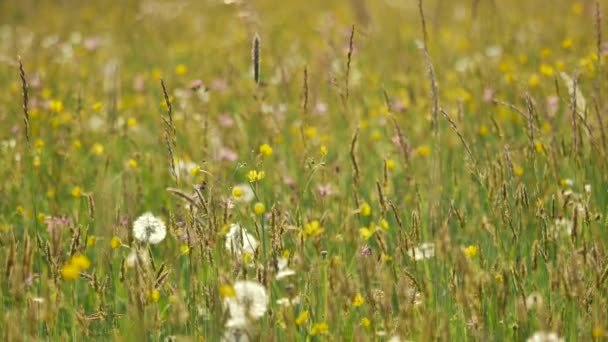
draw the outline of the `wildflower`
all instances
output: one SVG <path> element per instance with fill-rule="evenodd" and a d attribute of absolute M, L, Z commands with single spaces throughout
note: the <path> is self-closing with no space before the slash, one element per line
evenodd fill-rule
<path fill-rule="evenodd" d="M 323 144 L 320 148 L 320 152 L 322 156 L 326 156 L 328 152 L 328 150 L 326 146 L 324 145 Z"/>
<path fill-rule="evenodd" d="M 464 248 L 464 252 L 467 257 L 472 258 L 476 256 L 477 256 L 478 252 L 479 252 L 478 247 L 474 245 L 467 246 L 469 247 Z"/>
<path fill-rule="evenodd" d="M 160 298 L 160 291 L 157 289 L 155 289 L 151 291 L 148 291 L 146 295 L 147 299 L 152 301 L 153 302 L 158 302 L 158 301 Z"/>
<path fill-rule="evenodd" d="M 572 221 L 566 218 L 561 217 L 556 219 L 555 220 L 553 225 L 548 228 L 547 233 L 550 238 L 556 239 L 563 236 L 568 236 L 572 235 L 573 228 L 574 226 Z"/>
<path fill-rule="evenodd" d="M 545 64 L 542 64 L 540 67 L 540 73 L 544 75 L 545 76 L 550 77 L 554 75 L 554 71 L 553 67 L 550 66 Z"/>
<path fill-rule="evenodd" d="M 280 306 L 287 307 L 293 306 L 301 303 L 301 299 L 300 296 L 296 296 L 292 298 L 287 298 L 285 297 L 281 298 L 276 301 L 276 304 Z"/>
<path fill-rule="evenodd" d="M 303 230 L 303 232 L 304 238 L 309 237 L 315 237 L 320 235 L 324 232 L 324 228 L 321 227 L 319 221 L 315 220 L 306 224 Z"/>
<path fill-rule="evenodd" d="M 61 272 L 62 277 L 67 280 L 73 280 L 78 278 L 80 270 L 77 266 L 71 264 L 67 264 L 62 267 Z"/>
<path fill-rule="evenodd" d="M 305 310 L 301 312 L 295 320 L 296 325 L 300 326 L 304 324 L 308 319 L 308 311 Z"/>
<path fill-rule="evenodd" d="M 94 154 L 98 156 L 103 154 L 104 150 L 104 149 L 103 145 L 99 144 L 100 143 L 95 143 L 92 148 L 93 155 Z"/>
<path fill-rule="evenodd" d="M 320 323 L 317 323 L 312 327 L 311 332 L 310 334 L 313 336 L 320 335 L 318 334 L 323 334 L 328 332 L 329 328 L 328 324 L 324 322 Z"/>
<path fill-rule="evenodd" d="M 478 131 L 480 136 L 482 136 L 482 137 L 487 135 L 489 130 L 488 131 L 488 127 L 486 125 L 482 125 L 479 127 L 479 131 Z"/>
<path fill-rule="evenodd" d="M 411 258 L 417 261 L 422 260 L 433 257 L 435 254 L 435 244 L 433 243 L 424 243 L 420 245 L 409 250 L 407 253 Z"/>
<path fill-rule="evenodd" d="M 365 317 L 361 319 L 361 325 L 366 328 L 370 326 L 371 325 L 371 321 L 366 317 Z"/>
<path fill-rule="evenodd" d="M 577 15 L 581 15 L 583 11 L 583 4 L 580 2 L 576 2 L 571 6 L 571 10 L 573 14 Z"/>
<path fill-rule="evenodd" d="M 592 333 L 592 337 L 597 340 L 607 335 L 604 328 L 600 325 L 597 325 L 593 328 Z"/>
<path fill-rule="evenodd" d="M 319 185 L 317 186 L 317 190 L 319 194 L 321 197 L 325 197 L 329 196 L 333 193 L 332 188 L 330 183 L 323 185 Z"/>
<path fill-rule="evenodd" d="M 91 108 L 92 108 L 92 110 L 96 111 L 100 111 L 102 108 L 102 104 L 101 102 L 97 102 L 93 104 Z"/>
<path fill-rule="evenodd" d="M 90 261 L 86 256 L 82 255 L 74 255 L 70 260 L 70 264 L 76 267 L 80 270 L 88 269 L 90 266 Z"/>
<path fill-rule="evenodd" d="M 295 271 L 289 268 L 288 265 L 288 258 L 284 257 L 280 257 L 282 258 L 278 258 L 277 264 L 278 268 L 278 272 L 275 279 L 279 280 L 290 276 L 295 275 Z"/>
<path fill-rule="evenodd" d="M 80 149 L 82 146 L 81 142 L 79 141 L 81 140 L 75 140 L 72 144 L 72 146 L 76 149 Z"/>
<path fill-rule="evenodd" d="M 364 203 L 360 206 L 359 211 L 362 216 L 370 216 L 371 214 L 371 208 L 368 203 Z"/>
<path fill-rule="evenodd" d="M 386 161 L 386 165 L 387 169 L 391 170 L 395 169 L 396 165 L 395 161 L 392 159 L 387 159 Z"/>
<path fill-rule="evenodd" d="M 252 170 L 248 172 L 247 177 L 249 181 L 249 182 L 253 183 L 261 180 L 265 177 L 265 173 L 264 171 L 260 171 Z"/>
<path fill-rule="evenodd" d="M 422 145 L 418 147 L 414 150 L 415 154 L 419 156 L 426 157 L 430 155 L 431 153 L 431 148 L 427 145 Z"/>
<path fill-rule="evenodd" d="M 309 139 L 313 139 L 316 137 L 317 133 L 317 131 L 315 127 L 307 127 L 304 132 L 305 136 Z"/>
<path fill-rule="evenodd" d="M 187 66 L 183 64 L 180 64 L 175 67 L 175 74 L 178 75 L 182 75 L 186 74 L 187 70 Z"/>
<path fill-rule="evenodd" d="M 262 215 L 266 210 L 264 203 L 258 202 L 254 204 L 254 213 L 257 215 Z"/>
<path fill-rule="evenodd" d="M 538 292 L 534 292 L 527 296 L 525 303 L 526 307 L 528 310 L 532 309 L 536 307 L 540 308 L 543 304 L 543 298 Z"/>
<path fill-rule="evenodd" d="M 536 87 L 539 85 L 540 81 L 540 79 L 538 75 L 537 74 L 533 74 L 529 77 L 528 82 L 529 86 L 532 87 Z"/>
<path fill-rule="evenodd" d="M 357 293 L 354 298 L 353 301 L 352 305 L 355 307 L 359 307 L 363 305 L 365 302 L 365 300 L 363 296 L 359 293 Z"/>
<path fill-rule="evenodd" d="M 137 122 L 137 120 L 135 118 L 131 117 L 127 119 L 127 125 L 128 127 L 132 127 L 136 126 Z"/>
<path fill-rule="evenodd" d="M 518 176 L 522 176 L 524 172 L 524 169 L 520 166 L 515 166 L 513 170 L 515 175 Z"/>
<path fill-rule="evenodd" d="M 125 262 L 125 266 L 128 267 L 134 267 L 138 261 L 140 265 L 143 265 L 148 263 L 149 259 L 149 255 L 146 250 L 141 250 L 137 251 L 133 248 L 127 257 L 126 256 Z"/>
<path fill-rule="evenodd" d="M 136 219 L 133 225 L 133 234 L 136 239 L 143 242 L 147 243 L 156 244 L 162 241 L 166 236 L 166 227 L 163 221 L 155 216 L 150 212 L 146 212 Z"/>
<path fill-rule="evenodd" d="M 273 150 L 271 146 L 267 144 L 264 144 L 259 147 L 259 151 L 262 156 L 267 158 L 271 156 L 273 152 Z"/>
<path fill-rule="evenodd" d="M 44 148 L 45 144 L 45 142 L 41 139 L 37 139 L 35 142 L 35 146 L 39 149 L 40 149 Z"/>
<path fill-rule="evenodd" d="M 110 244 L 112 249 L 116 249 L 122 246 L 122 243 L 120 238 L 116 236 L 115 236 L 111 238 Z"/>
<path fill-rule="evenodd" d="M 573 43 L 573 40 L 571 39 L 564 39 L 561 43 L 561 47 L 564 49 L 568 49 L 572 47 Z"/>
<path fill-rule="evenodd" d="M 244 253 L 248 253 L 254 255 L 258 245 L 258 242 L 254 236 L 248 232 L 238 224 L 232 224 L 229 231 L 226 235 L 225 248 L 232 254 L 239 256 L 243 255 Z"/>
<path fill-rule="evenodd" d="M 128 164 L 131 169 L 137 169 L 138 165 L 138 162 L 134 159 L 129 159 Z"/>
<path fill-rule="evenodd" d="M 76 198 L 80 197 L 82 194 L 82 189 L 80 187 L 76 186 L 71 190 L 71 195 Z"/>
<path fill-rule="evenodd" d="M 589 184 L 585 184 L 584 187 L 584 191 L 587 193 L 591 193 L 591 185 Z"/>
<path fill-rule="evenodd" d="M 62 111 L 63 111 L 64 107 L 62 101 L 58 100 L 53 100 L 49 101 L 49 109 L 54 112 L 58 113 Z"/>
<path fill-rule="evenodd" d="M 502 284 L 503 280 L 503 278 L 501 274 L 500 273 L 496 273 L 494 276 L 494 279 L 497 284 Z"/>
<path fill-rule="evenodd" d="M 97 238 L 94 236 L 89 236 L 87 239 L 87 246 L 92 247 L 96 245 Z"/>
<path fill-rule="evenodd" d="M 372 228 L 363 227 L 359 229 L 360 237 L 364 240 L 368 240 L 374 233 L 374 229 Z"/>
<path fill-rule="evenodd" d="M 527 342 L 562 342 L 565 340 L 555 333 L 556 332 L 551 332 L 537 331 L 532 336 L 527 339 Z"/>
<path fill-rule="evenodd" d="M 236 296 L 236 294 L 234 289 L 231 285 L 223 284 L 225 285 L 221 285 L 219 289 L 220 296 L 223 298 L 232 298 Z"/>
<path fill-rule="evenodd" d="M 250 202 L 255 196 L 252 190 L 250 185 L 246 184 L 240 184 L 233 187 L 232 192 L 232 196 L 236 201 L 243 202 Z"/>
<path fill-rule="evenodd" d="M 190 252 L 190 247 L 188 245 L 184 244 L 180 246 L 180 253 L 183 255 L 188 255 Z"/>
<path fill-rule="evenodd" d="M 246 328 L 250 322 L 261 318 L 267 312 L 268 297 L 266 290 L 261 284 L 251 281 L 237 281 L 233 286 L 235 296 L 224 298 L 224 305 L 230 313 L 230 317 L 226 324 L 226 328 Z"/>

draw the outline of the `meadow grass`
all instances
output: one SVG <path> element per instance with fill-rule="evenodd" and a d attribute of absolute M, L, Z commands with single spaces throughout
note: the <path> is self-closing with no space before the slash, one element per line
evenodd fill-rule
<path fill-rule="evenodd" d="M 608 5 L 593 1 L 362 1 L 160 1 L 25 1 L 0 1 L 0 223 L 0 335 L 3 340 L 248 341 L 518 341 L 603 340 L 608 338 L 608 244 L 607 220 L 608 145 L 606 136 L 608 45 L 603 42 Z"/>

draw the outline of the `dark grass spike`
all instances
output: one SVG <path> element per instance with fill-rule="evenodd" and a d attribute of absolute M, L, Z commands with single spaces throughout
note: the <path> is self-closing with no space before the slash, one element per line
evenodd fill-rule
<path fill-rule="evenodd" d="M 261 63 L 260 58 L 261 60 L 260 51 L 260 38 L 258 34 L 256 33 L 253 39 L 252 48 L 252 54 L 253 74 L 255 83 L 259 86 L 260 84 L 260 65 Z"/>

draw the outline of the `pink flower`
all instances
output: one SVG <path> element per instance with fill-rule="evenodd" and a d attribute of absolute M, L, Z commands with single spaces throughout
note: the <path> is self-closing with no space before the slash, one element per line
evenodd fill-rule
<path fill-rule="evenodd" d="M 219 151 L 218 152 L 218 158 L 223 161 L 233 162 L 237 160 L 238 159 L 238 155 L 232 150 L 228 148 L 224 147 L 220 147 Z"/>
<path fill-rule="evenodd" d="M 331 185 L 329 183 L 324 185 L 319 185 L 317 186 L 317 190 L 319 194 L 321 197 L 325 197 L 329 196 L 333 193 Z"/>

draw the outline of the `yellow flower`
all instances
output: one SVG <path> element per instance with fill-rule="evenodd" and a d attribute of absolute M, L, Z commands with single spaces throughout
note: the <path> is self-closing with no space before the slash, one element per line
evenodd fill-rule
<path fill-rule="evenodd" d="M 328 150 L 326 146 L 324 145 L 323 144 L 320 148 L 320 152 L 322 156 L 326 156 L 328 152 Z"/>
<path fill-rule="evenodd" d="M 260 202 L 256 202 L 254 206 L 254 212 L 256 215 L 260 215 L 264 213 L 266 209 L 264 204 Z"/>
<path fill-rule="evenodd" d="M 38 221 L 38 222 L 43 223 L 44 223 L 44 221 L 46 217 L 47 216 L 43 213 L 38 213 L 37 217 Z"/>
<path fill-rule="evenodd" d="M 418 147 L 414 150 L 415 154 L 423 157 L 429 156 L 431 153 L 431 148 L 427 145 L 422 145 Z"/>
<path fill-rule="evenodd" d="M 540 67 L 540 73 L 544 75 L 545 76 L 550 77 L 554 75 L 554 70 L 551 66 L 546 64 L 542 64 Z"/>
<path fill-rule="evenodd" d="M 389 229 L 389 225 L 387 220 L 385 219 L 381 219 L 381 221 L 379 223 L 380 227 L 386 231 L 390 230 Z"/>
<path fill-rule="evenodd" d="M 187 71 L 187 66 L 183 64 L 180 64 L 175 67 L 175 74 L 178 75 L 184 75 Z"/>
<path fill-rule="evenodd" d="M 116 236 L 112 237 L 110 244 L 111 246 L 111 248 L 116 249 L 122 246 L 122 243 L 120 238 Z"/>
<path fill-rule="evenodd" d="M 95 143 L 92 148 L 92 150 L 93 154 L 98 155 L 102 155 L 104 151 L 104 149 L 103 145 L 99 144 L 100 143 Z"/>
<path fill-rule="evenodd" d="M 365 302 L 365 300 L 363 296 L 359 293 L 357 293 L 353 300 L 353 304 L 351 304 L 355 307 L 359 307 L 362 306 Z"/>
<path fill-rule="evenodd" d="M 265 176 L 265 172 L 263 171 L 261 171 L 251 170 L 247 175 L 248 180 L 253 183 L 254 182 L 262 180 Z"/>
<path fill-rule="evenodd" d="M 190 247 L 188 245 L 184 244 L 180 246 L 180 253 L 183 255 L 188 255 L 190 252 Z"/>
<path fill-rule="evenodd" d="M 597 325 L 593 328 L 592 333 L 592 335 L 594 339 L 599 339 L 605 336 L 606 336 L 605 330 L 604 329 L 602 325 Z"/>
<path fill-rule="evenodd" d="M 84 255 L 74 255 L 70 260 L 70 265 L 77 267 L 80 270 L 88 269 L 89 268 L 91 264 L 89 259 Z"/>
<path fill-rule="evenodd" d="M 371 135 L 372 140 L 377 141 L 379 141 L 382 137 L 382 135 L 380 131 L 376 130 L 374 130 Z"/>
<path fill-rule="evenodd" d="M 94 236 L 89 236 L 87 239 L 87 245 L 90 247 L 95 246 L 97 241 L 96 237 Z"/>
<path fill-rule="evenodd" d="M 503 280 L 503 278 L 501 274 L 497 273 L 494 275 L 494 279 L 497 284 L 502 284 Z"/>
<path fill-rule="evenodd" d="M 80 270 L 77 266 L 71 264 L 67 264 L 62 267 L 61 272 L 62 277 L 67 280 L 73 280 L 78 278 Z"/>
<path fill-rule="evenodd" d="M 366 217 L 371 215 L 371 208 L 368 203 L 364 203 L 360 206 L 359 211 L 361 214 L 361 215 Z"/>
<path fill-rule="evenodd" d="M 82 190 L 79 186 L 75 186 L 71 191 L 71 195 L 76 198 L 82 196 Z"/>
<path fill-rule="evenodd" d="M 19 205 L 18 207 L 17 205 L 16 212 L 19 216 L 23 216 L 25 214 L 25 210 L 23 206 Z"/>
<path fill-rule="evenodd" d="M 573 44 L 573 40 L 571 39 L 564 39 L 561 44 L 561 46 L 563 49 L 567 49 L 571 48 Z"/>
<path fill-rule="evenodd" d="M 74 145 L 72 146 L 76 149 L 80 149 L 82 146 L 81 142 L 79 141 L 81 140 L 75 140 L 72 145 Z"/>
<path fill-rule="evenodd" d="M 477 256 L 478 252 L 479 252 L 478 247 L 474 245 L 467 246 L 464 250 L 465 255 L 467 255 L 467 257 L 472 258 L 476 256 Z"/>
<path fill-rule="evenodd" d="M 160 291 L 157 289 L 153 289 L 155 290 L 149 291 L 147 292 L 146 297 L 153 302 L 158 302 L 158 301 L 160 298 Z"/>
<path fill-rule="evenodd" d="M 539 142 L 535 142 L 535 149 L 537 153 L 542 153 L 544 150 L 543 144 Z"/>
<path fill-rule="evenodd" d="M 264 144 L 260 146 L 259 149 L 260 154 L 264 157 L 269 157 L 272 155 L 273 151 L 272 147 L 271 146 L 267 144 Z"/>
<path fill-rule="evenodd" d="M 92 105 L 92 110 L 96 111 L 100 111 L 102 108 L 102 104 L 101 102 L 97 102 Z"/>
<path fill-rule="evenodd" d="M 227 284 L 223 284 L 225 285 L 221 285 L 219 289 L 219 293 L 222 298 L 231 298 L 236 296 L 235 290 L 234 289 L 231 285 Z"/>
<path fill-rule="evenodd" d="M 314 221 L 307 223 L 304 228 L 303 233 L 305 238 L 310 236 L 311 237 L 315 237 L 322 234 L 324 232 L 324 228 L 321 227 L 319 221 L 315 220 Z"/>
<path fill-rule="evenodd" d="M 317 133 L 317 131 L 315 127 L 307 127 L 304 132 L 306 137 L 309 139 L 312 139 L 316 137 Z"/>
<path fill-rule="evenodd" d="M 46 196 L 47 198 L 51 199 L 55 197 L 55 190 L 53 189 L 49 189 L 48 191 L 47 189 Z"/>
<path fill-rule="evenodd" d="M 137 124 L 137 120 L 135 118 L 131 117 L 132 118 L 128 118 L 127 122 L 127 126 L 129 127 L 133 127 Z"/>
<path fill-rule="evenodd" d="M 313 326 L 310 334 L 313 336 L 320 335 L 318 334 L 323 334 L 328 332 L 329 328 L 328 324 L 324 322 L 320 323 L 317 323 L 314 325 Z"/>
<path fill-rule="evenodd" d="M 49 103 L 49 107 L 51 111 L 57 112 L 61 112 L 62 111 L 64 107 L 62 101 L 58 100 L 51 100 Z"/>
<path fill-rule="evenodd" d="M 308 311 L 304 310 L 306 311 L 302 311 L 295 320 L 296 325 L 300 326 L 304 324 L 308 319 Z"/>
<path fill-rule="evenodd" d="M 369 228 L 363 227 L 359 229 L 360 236 L 363 240 L 367 240 L 374 234 L 374 230 L 371 228 Z"/>
<path fill-rule="evenodd" d="M 138 165 L 138 162 L 134 159 L 129 159 L 128 164 L 131 169 L 137 169 Z"/>
<path fill-rule="evenodd" d="M 38 168 L 39 168 L 41 164 L 41 160 L 39 156 L 35 155 L 37 156 L 34 156 L 33 165 L 33 167 Z"/>
<path fill-rule="evenodd" d="M 45 144 L 43 140 L 41 139 L 37 139 L 35 143 L 35 146 L 40 149 L 44 148 Z"/>
<path fill-rule="evenodd" d="M 386 161 L 386 165 L 387 169 L 392 170 L 396 168 L 396 162 L 392 159 L 387 159 Z"/>
<path fill-rule="evenodd" d="M 571 6 L 571 10 L 573 14 L 577 15 L 581 15 L 583 11 L 583 4 L 580 2 L 576 2 Z"/>
<path fill-rule="evenodd" d="M 479 135 L 482 136 L 482 137 L 487 135 L 489 130 L 488 131 L 488 127 L 485 125 L 481 125 L 479 128 Z"/>
<path fill-rule="evenodd" d="M 538 75 L 537 74 L 533 74 L 529 77 L 528 82 L 529 86 L 531 87 L 535 87 L 539 85 L 540 81 L 540 79 Z"/>
<path fill-rule="evenodd" d="M 243 191 L 240 187 L 236 186 L 232 188 L 232 196 L 237 199 L 240 199 L 243 195 Z"/>
<path fill-rule="evenodd" d="M 361 319 L 361 325 L 366 328 L 370 326 L 371 325 L 371 321 L 366 317 L 365 317 Z"/>
<path fill-rule="evenodd" d="M 515 175 L 520 176 L 522 176 L 524 172 L 524 169 L 520 166 L 516 166 L 514 169 L 514 171 Z"/>

